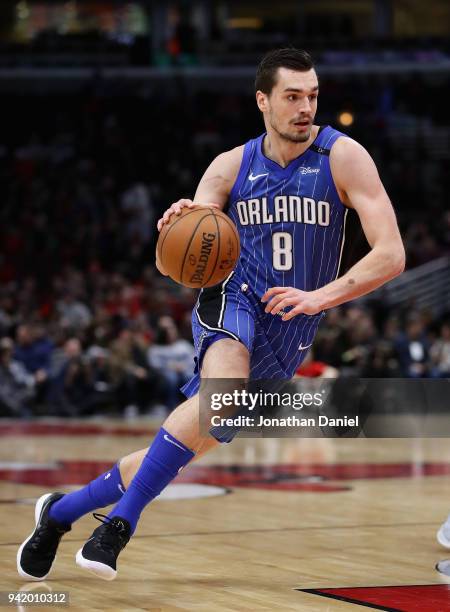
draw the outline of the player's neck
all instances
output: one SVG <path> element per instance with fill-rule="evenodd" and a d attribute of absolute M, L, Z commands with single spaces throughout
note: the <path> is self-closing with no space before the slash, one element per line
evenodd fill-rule
<path fill-rule="evenodd" d="M 263 142 L 263 152 L 265 156 L 279 164 L 280 166 L 285 167 L 294 159 L 303 154 L 315 140 L 319 130 L 319 126 L 313 125 L 309 139 L 304 142 L 291 142 L 281 137 L 273 130 L 268 130 Z"/>

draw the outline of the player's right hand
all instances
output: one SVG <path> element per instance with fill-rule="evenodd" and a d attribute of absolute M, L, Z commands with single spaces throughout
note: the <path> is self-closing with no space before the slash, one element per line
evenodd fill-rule
<path fill-rule="evenodd" d="M 195 205 L 193 201 L 189 199 L 185 199 L 183 198 L 172 204 L 163 214 L 162 218 L 158 220 L 157 225 L 158 231 L 161 231 L 163 225 L 169 223 L 170 219 L 173 214 L 180 215 L 182 209 L 186 207 L 189 208 L 193 208 Z"/>
<path fill-rule="evenodd" d="M 181 199 L 171 205 L 164 213 L 162 217 L 158 220 L 157 225 L 158 232 L 162 230 L 163 225 L 168 223 L 170 219 L 173 214 L 180 215 L 183 208 L 188 207 L 186 208 L 205 207 L 205 206 L 210 207 L 220 208 L 219 204 L 213 203 L 203 204 L 195 203 L 189 199 Z"/>

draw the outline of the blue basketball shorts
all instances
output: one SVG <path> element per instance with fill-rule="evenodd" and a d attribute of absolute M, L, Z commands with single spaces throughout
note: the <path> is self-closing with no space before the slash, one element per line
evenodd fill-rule
<path fill-rule="evenodd" d="M 242 342 L 248 349 L 250 356 L 250 379 L 290 379 L 305 357 L 308 349 L 312 344 L 320 321 L 325 313 L 322 312 L 313 316 L 301 314 L 286 322 L 282 321 L 280 316 L 264 313 L 265 306 L 254 293 L 248 281 L 232 273 L 222 284 L 201 290 L 192 314 L 192 330 L 196 354 L 194 376 L 181 390 L 188 398 L 197 393 L 200 387 L 200 371 L 203 358 L 208 347 L 220 339 L 229 338 Z"/>

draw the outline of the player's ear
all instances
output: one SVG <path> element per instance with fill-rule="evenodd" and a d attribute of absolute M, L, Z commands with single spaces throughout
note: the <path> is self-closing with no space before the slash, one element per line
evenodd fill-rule
<path fill-rule="evenodd" d="M 256 99 L 257 105 L 260 111 L 265 113 L 268 109 L 268 98 L 267 94 L 263 93 L 262 91 L 258 90 L 256 93 Z"/>

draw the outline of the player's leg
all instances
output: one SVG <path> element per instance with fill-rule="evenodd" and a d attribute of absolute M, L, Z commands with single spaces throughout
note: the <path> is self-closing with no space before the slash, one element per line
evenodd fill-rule
<path fill-rule="evenodd" d="M 62 536 L 71 530 L 71 524 L 89 512 L 118 502 L 136 474 L 149 450 L 145 448 L 135 452 L 123 458 L 110 469 L 77 491 L 65 495 L 59 492 L 45 494 L 38 499 L 35 508 L 35 528 L 19 548 L 17 555 L 17 570 L 22 577 L 31 580 L 44 580 L 50 572 Z M 191 421 L 198 425 L 198 396 L 194 396 L 181 404 L 168 418 L 164 424 L 168 433 L 173 431 L 175 437 L 180 436 L 197 458 L 219 444 L 212 436 L 205 437 L 199 436 L 198 430 L 189 428 Z M 219 378 L 236 375 L 238 371 L 245 372 L 248 367 L 248 352 L 242 344 L 232 340 L 224 340 L 212 344 L 203 359 L 202 375 Z M 228 347 L 229 361 L 224 360 L 221 349 L 224 344 Z"/>
<path fill-rule="evenodd" d="M 60 539 L 70 528 L 71 523 L 81 516 L 95 509 L 101 508 L 119 501 L 135 475 L 148 452 L 148 448 L 132 454 L 122 459 L 119 468 L 115 466 L 78 491 L 65 495 L 58 493 L 44 495 L 37 502 L 35 512 L 36 528 L 20 547 L 17 556 L 17 565 L 19 574 L 28 579 L 43 580 L 50 571 Z M 222 378 L 228 376 L 244 376 L 248 368 L 249 355 L 243 344 L 228 340 L 230 331 L 233 337 L 239 337 L 239 326 L 248 333 L 241 340 L 250 348 L 254 331 L 251 312 L 245 302 L 245 296 L 237 296 L 240 281 L 236 281 L 234 288 L 230 282 L 227 287 L 227 296 L 225 313 L 223 309 L 224 292 L 223 288 L 214 296 L 208 295 L 206 306 L 210 313 L 217 309 L 217 314 L 225 314 L 227 333 L 221 334 L 212 333 L 212 343 L 207 350 L 209 339 L 205 343 L 205 330 L 194 315 L 197 309 L 193 312 L 193 335 L 197 350 L 198 361 L 202 366 L 202 376 Z M 165 424 L 169 428 L 166 432 L 182 436 L 187 434 L 180 431 L 194 413 L 198 422 L 198 407 L 196 398 L 191 398 L 172 413 Z M 186 445 L 192 444 L 188 450 L 198 457 L 218 444 L 213 436 L 196 438 L 195 434 L 192 439 L 186 438 Z M 221 346 L 227 346 L 230 368 L 222 353 Z M 218 342 L 220 337 L 225 338 L 228 344 Z M 198 382 L 198 375 L 193 380 L 195 389 Z M 212 329 L 216 328 L 211 321 Z M 189 390 L 188 395 L 194 392 Z"/>
<path fill-rule="evenodd" d="M 139 468 L 140 467 L 145 456 L 148 452 L 148 446 L 124 457 L 118 462 L 124 489 L 127 489 Z M 191 461 L 195 461 L 218 445 L 218 441 L 209 435 L 207 438 L 203 438 L 201 443 L 195 451 L 195 456 Z M 103 506 L 97 506 L 98 509 Z M 118 501 L 118 499 L 113 501 Z"/>
<path fill-rule="evenodd" d="M 47 577 L 51 569 L 60 541 L 64 534 L 71 530 L 71 525 L 82 516 L 97 509 L 106 507 L 119 501 L 135 475 L 148 451 L 147 447 L 124 457 L 109 470 L 105 472 L 78 490 L 67 494 L 58 492 L 45 494 L 38 499 L 35 508 L 35 527 L 32 532 L 20 546 L 17 555 L 17 571 L 24 579 L 37 581 L 43 580 Z M 216 439 L 210 436 L 203 439 L 196 449 L 194 460 L 199 458 L 218 444 Z M 187 402 L 195 401 L 193 397 Z"/>
<path fill-rule="evenodd" d="M 119 460 L 114 466 L 79 490 L 69 493 L 52 503 L 49 512 L 49 516 L 60 524 L 69 526 L 84 515 L 94 510 L 108 506 L 119 501 L 135 475 L 148 451 L 148 446 L 130 454 Z M 195 453 L 196 460 L 211 448 L 217 445 L 217 441 L 210 436 L 204 439 L 192 449 Z M 184 411 L 190 403 L 195 402 L 196 398 L 190 398 L 176 409 Z"/>
<path fill-rule="evenodd" d="M 124 495 L 87 542 L 77 553 L 77 564 L 105 579 L 110 580 L 115 578 L 117 557 L 135 531 L 141 512 L 176 476 L 180 470 L 192 460 L 197 452 L 209 450 L 220 443 L 210 436 L 205 439 L 200 430 L 199 397 L 195 395 L 177 408 L 167 419 L 155 438 Z M 222 339 L 213 343 L 205 353 L 202 366 L 202 378 L 246 378 L 249 373 L 249 354 L 247 348 L 238 341 L 230 339 Z M 133 466 L 133 457 L 127 463 Z M 139 461 L 139 455 L 135 455 L 134 460 Z"/>

